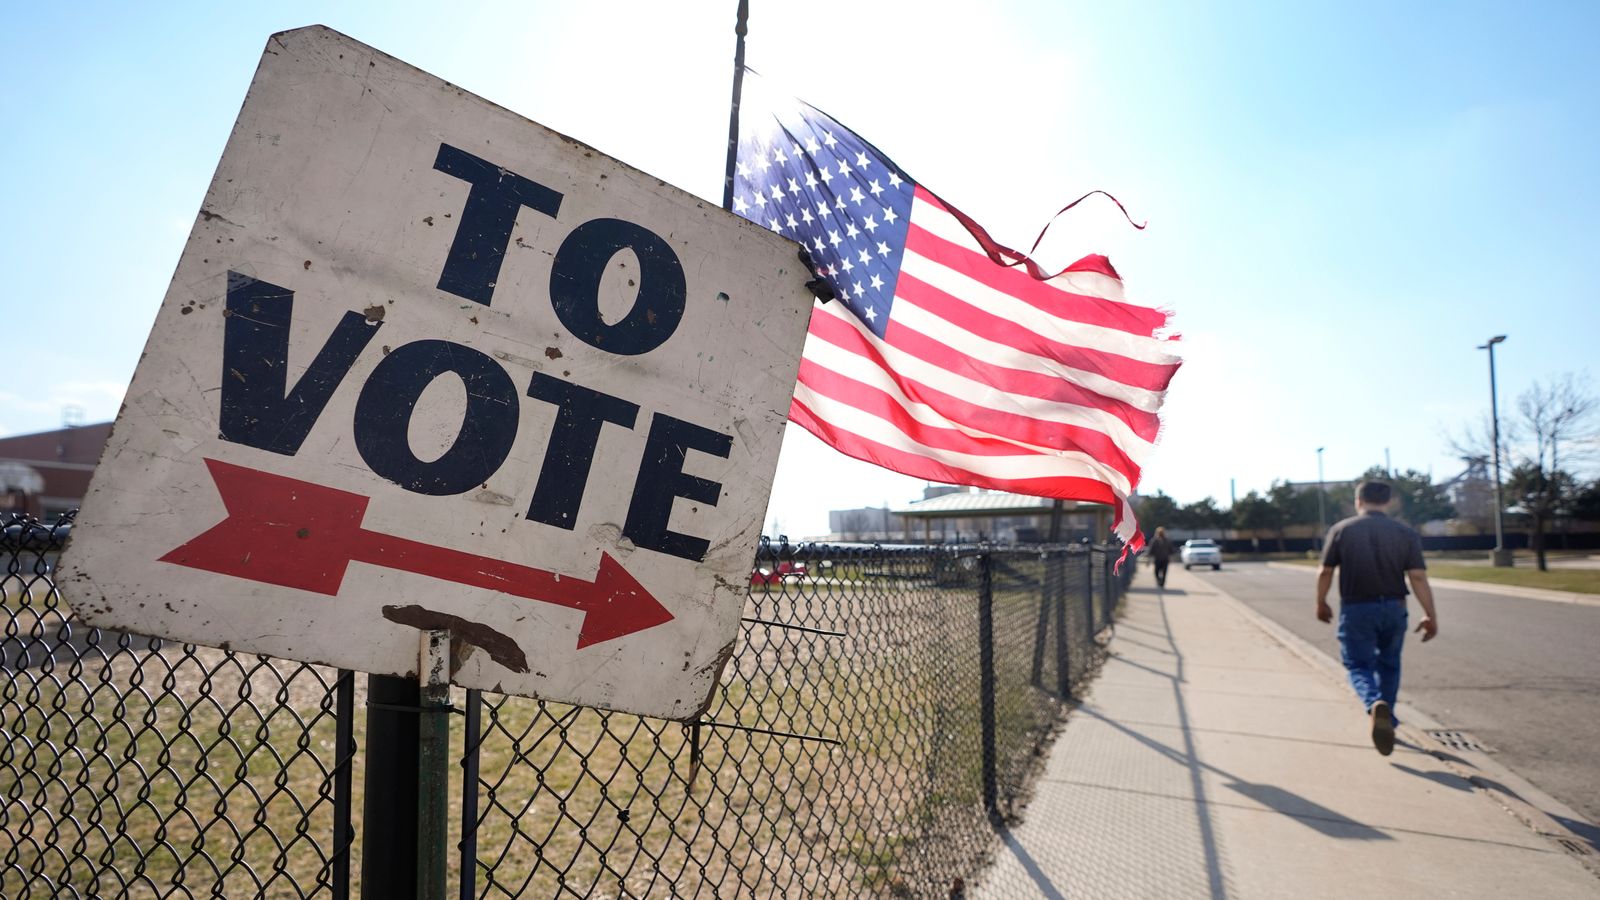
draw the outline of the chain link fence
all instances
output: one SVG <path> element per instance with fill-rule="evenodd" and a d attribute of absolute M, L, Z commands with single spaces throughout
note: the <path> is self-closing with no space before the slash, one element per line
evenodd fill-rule
<path fill-rule="evenodd" d="M 699 722 L 675 722 L 474 691 L 453 692 L 452 745 L 461 756 L 452 778 L 452 875 L 462 897 L 773 896 L 949 896 L 977 873 L 997 843 L 995 823 L 1015 816 L 1074 688 L 1091 674 L 1129 572 L 1113 576 L 1109 550 L 1085 545 L 1042 548 L 787 545 L 761 543 L 738 642 L 711 706 Z M 86 628 L 73 619 L 50 578 L 68 525 L 12 519 L 0 545 L 5 574 L 0 641 L 0 897 L 343 897 L 360 894 L 362 782 L 367 747 L 364 679 L 338 670 Z M 367 864 L 408 865 L 374 846 Z"/>

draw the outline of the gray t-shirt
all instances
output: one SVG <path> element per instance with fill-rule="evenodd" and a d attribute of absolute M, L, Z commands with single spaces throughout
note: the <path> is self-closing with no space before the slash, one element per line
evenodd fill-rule
<path fill-rule="evenodd" d="M 1337 567 L 1339 571 L 1339 589 L 1342 602 L 1368 600 L 1380 597 L 1404 597 L 1408 594 L 1405 571 L 1425 568 L 1419 535 L 1411 528 L 1378 511 L 1368 511 L 1363 514 L 1340 521 L 1331 527 L 1326 537 L 1322 560 L 1323 567 Z"/>

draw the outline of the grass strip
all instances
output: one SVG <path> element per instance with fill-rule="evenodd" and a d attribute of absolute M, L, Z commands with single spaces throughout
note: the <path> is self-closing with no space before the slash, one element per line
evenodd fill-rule
<path fill-rule="evenodd" d="M 1512 568 L 1496 568 L 1488 566 L 1441 563 L 1429 563 L 1429 572 L 1432 577 L 1457 580 L 1593 594 L 1600 594 L 1600 569 L 1555 568 L 1541 572 L 1529 561 L 1519 560 L 1519 566 Z"/>

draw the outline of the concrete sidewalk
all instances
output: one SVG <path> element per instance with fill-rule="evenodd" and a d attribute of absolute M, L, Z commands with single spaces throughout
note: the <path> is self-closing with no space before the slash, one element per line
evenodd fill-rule
<path fill-rule="evenodd" d="M 1166 593 L 1157 595 L 1144 572 L 1131 592 L 1105 667 L 1053 746 L 1022 822 L 1004 832 L 1005 846 L 972 892 L 979 897 L 1345 898 L 1355 896 L 1600 898 L 1600 877 L 1555 839 L 1538 833 L 1492 795 L 1462 776 L 1468 761 L 1447 762 L 1420 748 L 1433 741 L 1407 726 L 1392 757 L 1382 757 L 1371 747 L 1364 714 L 1350 689 L 1247 608 L 1182 570 L 1173 569 Z"/>

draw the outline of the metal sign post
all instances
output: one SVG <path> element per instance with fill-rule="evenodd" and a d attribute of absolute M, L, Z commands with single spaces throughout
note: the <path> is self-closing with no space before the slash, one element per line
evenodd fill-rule
<path fill-rule="evenodd" d="M 422 632 L 420 643 L 420 707 L 417 827 L 417 897 L 421 900 L 445 900 L 447 889 L 448 836 L 449 832 L 448 801 L 450 753 L 449 748 L 450 678 L 450 633 L 441 629 Z"/>

